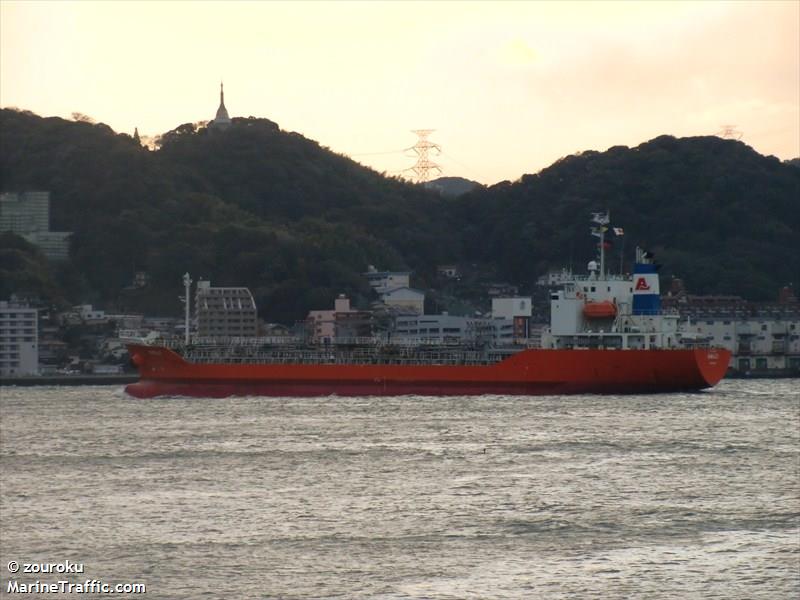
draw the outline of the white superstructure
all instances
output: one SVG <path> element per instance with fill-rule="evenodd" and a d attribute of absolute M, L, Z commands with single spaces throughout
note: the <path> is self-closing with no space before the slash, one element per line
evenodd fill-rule
<path fill-rule="evenodd" d="M 589 262 L 586 275 L 571 275 L 561 280 L 562 289 L 551 293 L 551 326 L 542 334 L 542 348 L 605 348 L 628 349 L 674 348 L 687 345 L 678 330 L 679 317 L 676 312 L 661 311 L 659 282 L 657 267 L 652 260 L 652 255 L 638 248 L 633 276 L 608 274 L 605 267 L 605 237 L 610 219 L 608 214 L 596 213 L 593 218 L 592 234 L 599 239 L 598 260 Z"/>

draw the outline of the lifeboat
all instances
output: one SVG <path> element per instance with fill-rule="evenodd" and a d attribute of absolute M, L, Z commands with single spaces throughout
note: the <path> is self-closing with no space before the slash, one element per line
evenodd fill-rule
<path fill-rule="evenodd" d="M 600 302 L 588 302 L 584 305 L 583 312 L 585 317 L 589 319 L 604 319 L 617 317 L 617 305 L 610 301 L 602 301 Z"/>

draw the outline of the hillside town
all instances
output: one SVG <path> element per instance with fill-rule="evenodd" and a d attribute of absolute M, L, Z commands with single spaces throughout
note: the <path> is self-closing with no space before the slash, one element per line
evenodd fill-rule
<path fill-rule="evenodd" d="M 529 287 L 530 295 L 520 295 L 518 286 L 500 280 L 481 285 L 482 298 L 470 298 L 472 306 L 490 306 L 489 310 L 457 314 L 446 311 L 426 311 L 426 291 L 412 286 L 412 271 L 381 270 L 369 264 L 362 276 L 372 292 L 368 305 L 355 306 L 345 293 L 330 298 L 330 304 L 310 310 L 304 320 L 288 325 L 268 321 L 269 307 L 258 307 L 249 287 L 215 287 L 209 279 L 200 278 L 191 296 L 186 288 L 184 300 L 187 318 L 175 317 L 175 307 L 163 307 L 168 316 L 97 307 L 89 303 L 72 306 L 69 310 L 57 309 L 23 288 L 0 300 L 0 376 L 6 378 L 62 375 L 117 375 L 132 371 L 124 340 L 147 337 L 209 339 L 271 338 L 312 345 L 350 344 L 357 340 L 379 340 L 386 344 L 477 345 L 504 348 L 538 348 L 550 324 L 549 300 L 553 291 L 573 277 L 571 270 L 554 271 L 543 275 Z M 774 302 L 749 302 L 739 296 L 694 296 L 685 289 L 681 279 L 674 278 L 663 297 L 663 309 L 680 316 L 681 331 L 700 342 L 732 351 L 728 376 L 771 377 L 800 375 L 800 304 L 792 287 L 779 289 Z M 37 247 L 52 265 L 68 261 L 72 231 L 51 231 L 50 192 L 39 190 L 0 193 L 0 233 L 11 232 Z M 218 109 L 207 125 L 210 132 L 221 134 L 232 127 L 221 83 Z M 469 264 L 440 264 L 435 268 L 440 285 L 459 280 L 471 269 Z M 146 290 L 152 284 L 149 271 L 137 268 L 121 295 Z M 132 138 L 139 145 L 138 129 Z"/>
<path fill-rule="evenodd" d="M 0 0 L 0 556 L 0 596 L 57 594 L 183 600 L 204 598 L 583 599 L 800 598 L 800 0 L 773 0 L 326 2 Z"/>
<path fill-rule="evenodd" d="M 551 272 L 537 279 L 531 295 L 519 295 L 514 285 L 498 282 L 484 288 L 492 310 L 465 315 L 425 312 L 425 291 L 412 287 L 412 272 L 380 270 L 371 264 L 362 275 L 373 293 L 370 306 L 355 307 L 344 293 L 332 298 L 329 306 L 311 310 L 304 320 L 289 326 L 259 318 L 259 309 L 248 287 L 217 287 L 208 279 L 199 279 L 189 300 L 189 333 L 193 339 L 281 338 L 310 345 L 348 344 L 356 340 L 377 339 L 390 344 L 469 345 L 536 348 L 549 324 L 549 293 L 573 276 L 570 271 Z M 22 291 L 0 301 L 0 375 L 5 378 L 80 374 L 113 375 L 132 371 L 124 341 L 133 336 L 185 337 L 187 320 L 180 317 L 117 312 L 83 304 L 61 311 Z M 738 296 L 699 296 L 688 293 L 680 279 L 673 279 L 663 299 L 663 309 L 680 315 L 683 333 L 694 335 L 699 341 L 731 350 L 729 376 L 758 377 L 797 376 L 800 372 L 800 304 L 791 286 L 780 289 L 774 302 L 749 302 Z M 20 194 L 3 194 L 0 200 L 1 229 L 22 235 L 41 247 L 52 261 L 62 260 L 66 256 L 69 233 L 55 232 L 56 239 L 49 236 L 49 198 L 47 192 L 27 192 Z M 460 278 L 466 266 L 440 265 L 437 270 L 443 281 Z M 137 271 L 129 287 L 142 288 L 150 284 L 147 272 Z"/>

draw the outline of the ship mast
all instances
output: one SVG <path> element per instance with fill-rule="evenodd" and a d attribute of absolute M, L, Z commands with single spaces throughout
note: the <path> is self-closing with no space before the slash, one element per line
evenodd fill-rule
<path fill-rule="evenodd" d="M 188 272 L 183 275 L 183 282 L 185 290 L 184 302 L 185 304 L 185 343 L 188 347 L 190 340 L 190 292 L 192 281 Z"/>
<path fill-rule="evenodd" d="M 608 229 L 607 225 L 610 223 L 610 214 L 608 210 L 604 213 L 597 212 L 592 214 L 592 221 L 595 225 L 591 228 L 592 235 L 599 238 L 600 279 L 605 279 L 605 234 Z"/>

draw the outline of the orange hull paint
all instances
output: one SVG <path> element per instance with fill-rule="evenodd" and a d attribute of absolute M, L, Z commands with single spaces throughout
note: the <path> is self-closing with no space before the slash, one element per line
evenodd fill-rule
<path fill-rule="evenodd" d="M 496 364 L 484 366 L 285 364 L 191 364 L 167 348 L 131 345 L 129 352 L 140 373 L 140 382 L 126 386 L 126 392 L 137 397 L 172 395 L 199 397 L 217 397 L 251 395 L 275 396 L 376 395 L 469 395 L 492 394 L 530 395 L 593 393 L 650 393 L 700 390 L 716 385 L 725 374 L 730 358 L 729 351 L 722 349 L 619 350 L 524 350 Z"/>

